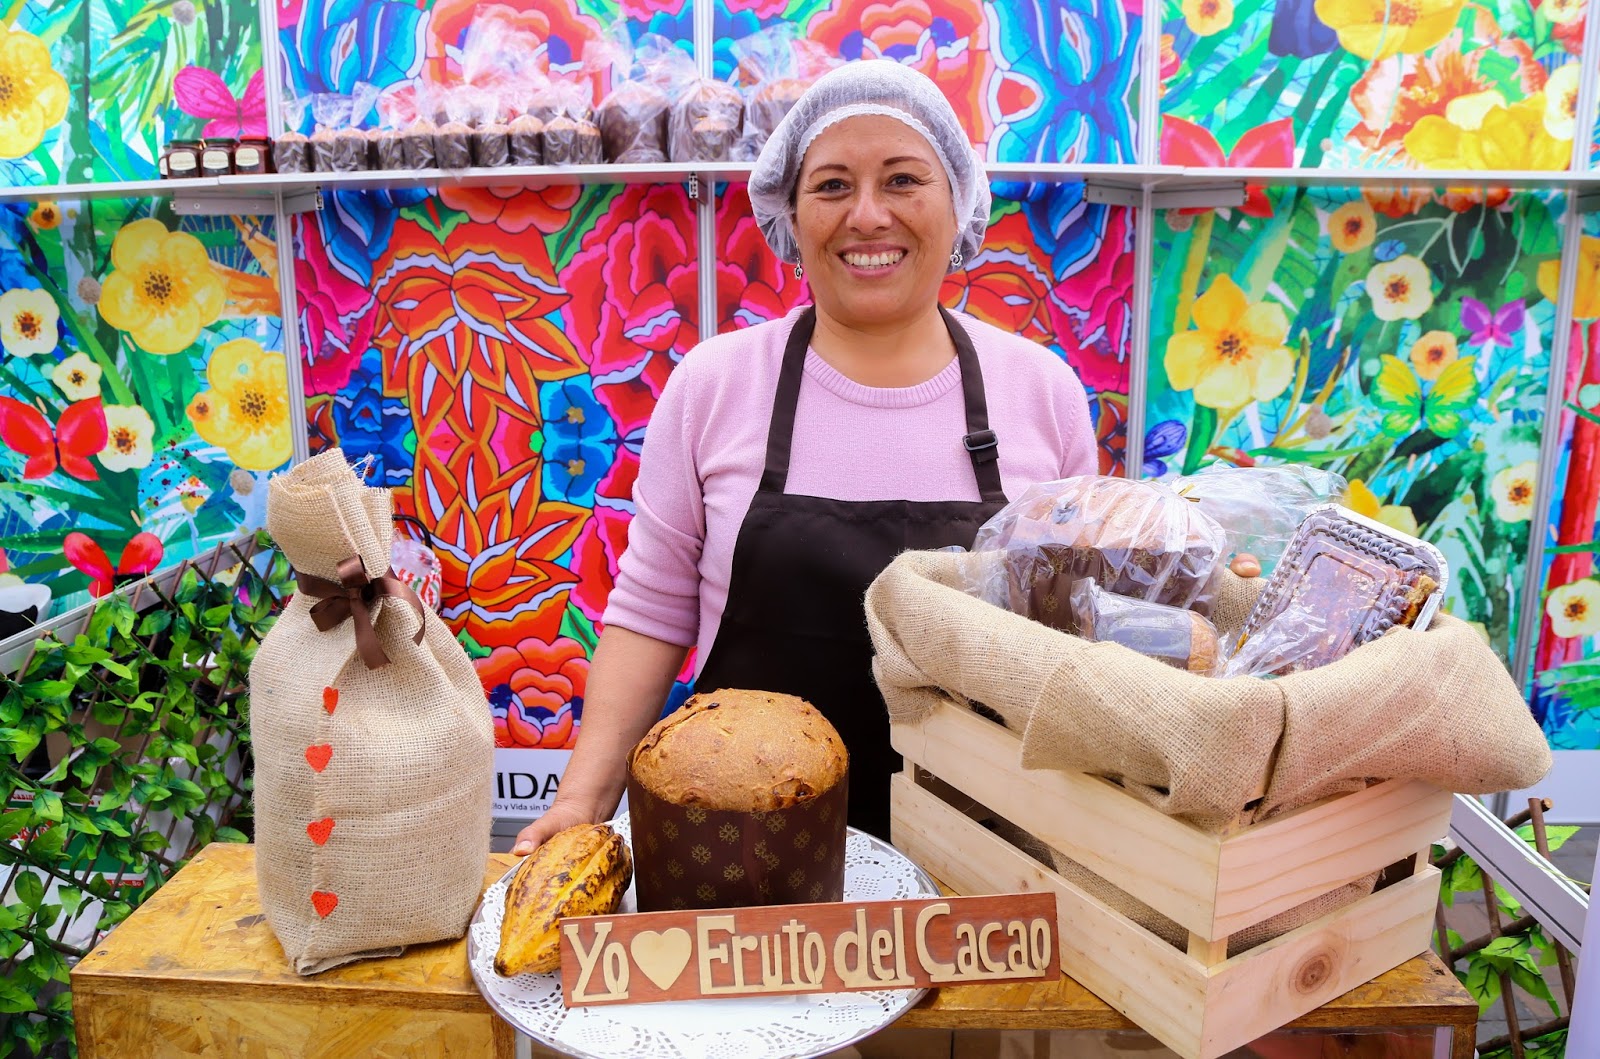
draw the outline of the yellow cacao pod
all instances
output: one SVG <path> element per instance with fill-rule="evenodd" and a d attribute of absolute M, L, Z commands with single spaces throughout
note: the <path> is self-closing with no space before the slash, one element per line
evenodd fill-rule
<path fill-rule="evenodd" d="M 616 910 L 632 878 L 632 860 L 626 843 L 609 825 L 593 824 L 567 828 L 552 837 L 521 862 L 507 890 L 500 945 L 493 965 L 501 976 L 555 971 L 559 966 L 559 922 L 563 917 L 608 914 Z"/>

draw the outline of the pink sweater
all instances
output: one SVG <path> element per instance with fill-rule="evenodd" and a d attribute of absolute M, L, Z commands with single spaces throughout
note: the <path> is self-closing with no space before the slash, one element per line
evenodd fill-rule
<path fill-rule="evenodd" d="M 788 317 L 715 337 L 690 351 L 672 373 L 649 423 L 634 492 L 636 512 L 603 622 L 675 644 L 698 647 L 697 668 L 709 655 L 726 604 L 735 541 L 762 473 L 768 429 L 784 347 L 798 309 Z M 979 500 L 971 461 L 960 440 L 966 432 L 958 361 L 919 386 L 876 389 L 855 383 L 811 351 L 798 399 L 787 492 L 844 500 Z M 1029 485 L 1097 471 L 1097 456 L 1085 393 L 1075 373 L 1047 348 L 959 313 L 981 362 L 991 428 L 999 439 L 999 461 L 1005 493 L 1013 499 Z"/>

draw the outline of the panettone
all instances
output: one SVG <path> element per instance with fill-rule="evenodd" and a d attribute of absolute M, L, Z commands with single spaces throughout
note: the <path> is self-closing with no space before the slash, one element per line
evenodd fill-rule
<path fill-rule="evenodd" d="M 764 812 L 791 807 L 829 790 L 847 773 L 848 754 L 835 729 L 812 705 L 795 696 L 745 690 L 725 690 L 694 695 L 681 708 L 657 723 L 635 749 L 632 761 L 633 776 L 654 795 L 673 804 L 745 812 Z"/>

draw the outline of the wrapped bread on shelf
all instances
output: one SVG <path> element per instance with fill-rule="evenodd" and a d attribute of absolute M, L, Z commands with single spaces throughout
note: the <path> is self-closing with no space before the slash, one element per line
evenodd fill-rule
<path fill-rule="evenodd" d="M 725 689 L 693 695 L 679 710 L 658 722 L 632 751 L 628 761 L 628 792 L 640 911 L 828 901 L 842 898 L 848 803 L 848 754 L 836 730 L 814 706 L 797 697 L 753 690 Z M 709 858 L 694 853 L 700 847 L 715 853 Z"/>
<path fill-rule="evenodd" d="M 728 159 L 734 140 L 738 135 L 742 120 L 743 102 L 737 91 L 727 84 L 707 80 L 696 83 L 673 104 L 669 126 L 669 153 L 672 161 L 723 161 Z"/>

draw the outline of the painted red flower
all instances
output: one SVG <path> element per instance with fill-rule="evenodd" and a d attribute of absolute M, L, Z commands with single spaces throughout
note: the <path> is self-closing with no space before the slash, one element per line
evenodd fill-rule
<path fill-rule="evenodd" d="M 983 5 L 973 0 L 844 0 L 813 18 L 805 34 L 832 54 L 847 59 L 886 58 L 908 65 L 934 79 L 952 104 L 974 142 L 982 150 L 995 130 L 989 114 L 988 93 L 998 68 L 990 49 L 988 24 Z"/>
<path fill-rule="evenodd" d="M 473 21 L 492 12 L 516 38 L 540 42 L 538 54 L 528 57 L 528 62 L 542 65 L 546 61 L 548 42 L 555 40 L 565 43 L 574 60 L 580 59 L 587 43 L 604 39 L 604 28 L 598 20 L 580 12 L 574 0 L 503 0 L 488 6 L 477 0 L 437 0 L 430 14 L 426 46 L 425 73 L 435 83 L 448 84 L 464 79 L 460 61 L 461 51 Z M 474 70 L 476 83 L 494 83 L 496 71 L 488 71 L 486 77 Z"/>
<path fill-rule="evenodd" d="M 447 388 L 459 387 L 468 373 L 480 384 L 492 388 L 510 384 L 518 401 L 537 403 L 535 380 L 557 380 L 581 373 L 584 367 L 570 338 L 557 321 L 569 298 L 557 281 L 543 238 L 508 238 L 502 230 L 488 224 L 466 223 L 455 226 L 442 242 L 418 221 L 406 217 L 397 223 L 388 248 L 375 269 L 375 292 L 380 306 L 375 343 L 397 371 L 408 371 L 409 362 L 419 354 L 438 372 Z"/>
<path fill-rule="evenodd" d="M 1096 438 L 1098 447 L 1099 475 L 1123 477 L 1126 467 L 1127 413 L 1127 398 L 1117 393 L 1100 393 L 1097 398 Z"/>
<path fill-rule="evenodd" d="M 662 356 L 651 356 L 635 376 L 618 382 L 596 386 L 594 394 L 614 420 L 620 441 L 613 464 L 597 486 L 592 516 L 573 550 L 572 571 L 579 577 L 570 598 L 590 620 L 599 623 L 614 584 L 619 560 L 627 545 L 628 527 L 634 512 L 633 494 L 646 427 L 672 368 L 672 361 Z"/>
<path fill-rule="evenodd" d="M 629 185 L 618 191 L 594 227 L 583 238 L 581 248 L 561 274 L 561 286 L 571 296 L 566 308 L 567 332 L 583 344 L 578 351 L 594 377 L 597 393 L 602 385 L 635 376 L 654 354 L 676 360 L 698 341 L 698 298 L 693 209 L 684 191 L 676 186 Z M 588 194 L 611 193 L 592 188 Z"/>
<path fill-rule="evenodd" d="M 1049 323 L 1048 299 L 1050 286 L 1049 263 L 1036 260 L 1037 246 L 1022 212 L 1010 213 L 988 228 L 983 246 L 965 268 L 945 278 L 939 297 L 943 304 L 1040 343 L 1049 345 L 1056 337 Z"/>
<path fill-rule="evenodd" d="M 90 578 L 90 594 L 97 598 L 110 593 L 116 581 L 122 578 L 143 576 L 158 568 L 164 553 L 160 540 L 153 533 L 143 532 L 132 537 L 124 547 L 114 568 L 105 550 L 86 534 L 74 531 L 66 535 L 63 544 L 64 554 L 71 564 Z"/>
<path fill-rule="evenodd" d="M 444 206 L 465 212 L 474 222 L 493 226 L 507 233 L 519 234 L 531 227 L 546 235 L 560 231 L 567 223 L 571 209 L 578 200 L 582 189 L 576 185 L 559 185 L 537 190 L 526 189 L 520 186 L 498 187 L 465 187 L 445 184 L 438 191 Z"/>
<path fill-rule="evenodd" d="M 1129 358 L 1132 330 L 1134 264 L 1134 223 L 1132 210 L 1113 207 L 1108 214 L 1103 242 L 1098 253 L 1086 258 L 1079 270 L 1055 283 L 1049 297 L 1050 326 L 1083 383 L 1093 391 L 1127 393 L 1131 371 Z"/>
<path fill-rule="evenodd" d="M 512 645 L 496 647 L 490 655 L 473 663 L 492 706 L 496 746 L 545 749 L 571 749 L 575 743 L 590 662 L 582 645 L 564 636 L 549 640 L 529 636 Z"/>
<path fill-rule="evenodd" d="M 1225 154 L 1214 135 L 1204 127 L 1169 114 L 1162 117 L 1160 157 L 1163 164 L 1205 168 L 1241 167 L 1250 168 L 1289 168 L 1294 166 L 1294 135 L 1292 119 L 1285 118 L 1249 129 L 1241 137 L 1231 152 Z M 1248 216 L 1267 218 L 1272 215 L 1270 204 L 1262 187 L 1252 185 L 1247 188 L 1246 202 L 1238 209 Z"/>
<path fill-rule="evenodd" d="M 1497 210 L 1506 205 L 1510 199 L 1510 189 L 1503 187 L 1477 188 L 1466 187 L 1452 187 L 1434 193 L 1438 202 L 1456 213 L 1464 213 L 1480 207 Z"/>
<path fill-rule="evenodd" d="M 765 20 L 774 18 L 782 14 L 788 7 L 791 0 L 724 0 L 725 9 L 731 14 L 736 14 L 747 11 L 753 12 L 758 19 Z"/>
<path fill-rule="evenodd" d="M 297 299 L 299 303 L 304 384 L 308 395 L 335 394 L 345 387 L 371 341 L 375 320 L 373 295 L 366 287 L 354 282 L 333 266 L 324 243 L 323 234 L 317 222 L 304 215 L 294 220 L 296 243 L 299 251 L 294 260 Z"/>
<path fill-rule="evenodd" d="M 1429 203 L 1433 192 L 1427 187 L 1394 186 L 1390 187 L 1372 187 L 1362 190 L 1362 196 L 1375 211 L 1393 219 L 1414 215 Z"/>
<path fill-rule="evenodd" d="M 729 187 L 720 205 L 717 224 L 721 245 L 717 256 L 718 328 L 720 333 L 783 317 L 795 306 L 809 302 L 809 292 L 804 278 L 795 279 L 792 268 L 781 263 L 770 250 L 754 219 L 745 184 Z"/>

